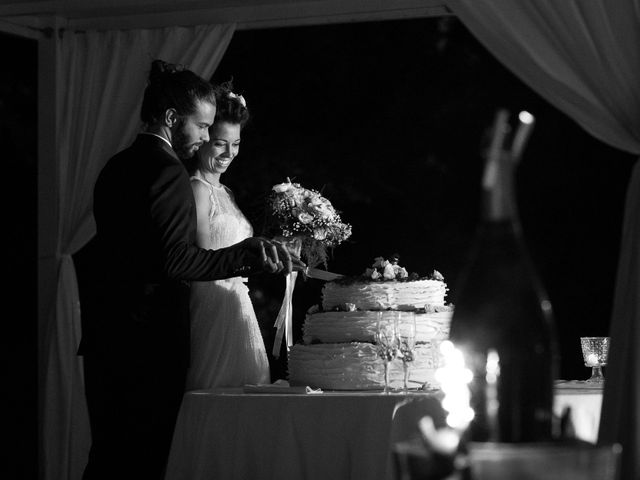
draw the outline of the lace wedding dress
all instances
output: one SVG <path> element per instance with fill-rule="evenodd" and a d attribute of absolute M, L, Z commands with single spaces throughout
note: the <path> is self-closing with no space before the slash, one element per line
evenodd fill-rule
<path fill-rule="evenodd" d="M 192 282 L 190 303 L 191 319 L 191 360 L 187 380 L 187 390 L 205 389 L 216 387 L 241 386 L 247 384 L 270 383 L 269 366 L 264 344 L 248 290 L 241 276 L 229 279 L 204 282 Z M 252 235 L 252 227 L 236 204 L 227 188 L 213 186 L 197 174 L 190 180 L 201 182 L 207 186 L 210 192 L 211 209 L 209 214 L 210 226 L 209 244 L 205 248 L 214 249 L 226 247 L 239 242 Z"/>

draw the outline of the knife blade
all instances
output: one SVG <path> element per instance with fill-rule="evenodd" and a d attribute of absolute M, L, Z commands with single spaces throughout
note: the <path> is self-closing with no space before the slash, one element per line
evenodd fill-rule
<path fill-rule="evenodd" d="M 332 281 L 343 277 L 344 275 L 326 271 L 319 269 L 306 267 L 304 273 L 307 277 L 321 280 L 326 281 Z"/>

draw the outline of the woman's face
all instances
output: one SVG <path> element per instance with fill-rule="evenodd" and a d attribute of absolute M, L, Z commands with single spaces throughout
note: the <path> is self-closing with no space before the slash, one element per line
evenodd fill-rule
<path fill-rule="evenodd" d="M 211 128 L 210 133 L 210 141 L 202 147 L 202 156 L 205 160 L 205 165 L 206 169 L 214 173 L 222 174 L 226 171 L 239 151 L 240 143 L 240 125 L 226 122 L 215 123 Z"/>

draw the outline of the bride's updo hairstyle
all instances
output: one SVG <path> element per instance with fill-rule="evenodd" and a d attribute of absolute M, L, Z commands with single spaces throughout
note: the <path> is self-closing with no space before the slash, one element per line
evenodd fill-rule
<path fill-rule="evenodd" d="M 249 120 L 250 116 L 246 102 L 242 95 L 238 95 L 233 92 L 233 88 L 232 81 L 228 81 L 217 86 L 215 91 L 216 95 L 216 101 L 217 107 L 215 119 L 215 123 L 224 122 L 234 124 L 240 124 L 242 129 Z"/>
<path fill-rule="evenodd" d="M 168 63 L 161 60 L 154 60 L 151 65 L 147 86 L 145 90 L 140 115 L 143 122 L 149 125 L 161 122 L 167 109 L 174 108 L 179 116 L 187 116 L 196 112 L 196 105 L 198 101 L 206 101 L 216 106 L 216 97 L 214 88 L 211 84 L 183 66 Z"/>

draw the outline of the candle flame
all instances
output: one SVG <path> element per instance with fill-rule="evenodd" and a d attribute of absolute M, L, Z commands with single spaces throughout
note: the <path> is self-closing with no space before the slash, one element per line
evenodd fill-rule
<path fill-rule="evenodd" d="M 470 391 L 467 385 L 473 380 L 473 373 L 465 365 L 463 352 L 455 347 L 453 343 L 447 340 L 440 344 L 440 351 L 443 357 L 443 366 L 437 369 L 436 374 L 436 380 L 439 382 L 444 395 L 442 402 L 442 408 L 448 412 L 446 420 L 448 426 L 455 429 L 464 430 L 475 416 L 475 413 L 470 406 Z"/>

